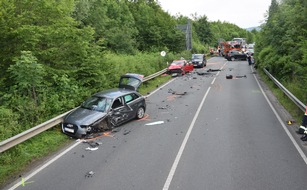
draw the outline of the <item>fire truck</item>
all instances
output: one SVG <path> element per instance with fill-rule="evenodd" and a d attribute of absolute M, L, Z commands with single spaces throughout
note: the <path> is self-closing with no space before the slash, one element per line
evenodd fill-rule
<path fill-rule="evenodd" d="M 245 51 L 246 47 L 245 48 L 246 44 L 246 43 L 244 38 L 235 38 L 231 41 L 221 41 L 220 40 L 219 45 L 221 49 L 221 52 L 222 56 L 225 56 L 229 51 L 234 50 L 241 51 Z"/>

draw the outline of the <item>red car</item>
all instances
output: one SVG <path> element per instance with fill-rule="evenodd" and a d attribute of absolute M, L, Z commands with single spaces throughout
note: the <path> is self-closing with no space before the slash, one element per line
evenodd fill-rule
<path fill-rule="evenodd" d="M 174 60 L 169 66 L 167 72 L 169 74 L 173 75 L 177 75 L 179 74 L 184 75 L 185 73 L 193 71 L 194 67 L 193 64 L 188 63 L 186 60 Z"/>

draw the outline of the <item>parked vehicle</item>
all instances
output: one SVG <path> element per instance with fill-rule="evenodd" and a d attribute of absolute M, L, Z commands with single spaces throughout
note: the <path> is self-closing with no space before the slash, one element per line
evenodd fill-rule
<path fill-rule="evenodd" d="M 207 61 L 205 55 L 203 54 L 193 54 L 190 63 L 193 64 L 194 67 L 198 67 L 202 68 L 206 66 Z"/>
<path fill-rule="evenodd" d="M 254 53 L 254 44 L 249 44 L 246 51 L 246 54 L 250 54 L 252 57 Z"/>
<path fill-rule="evenodd" d="M 188 72 L 189 72 L 193 71 L 194 67 L 193 64 L 188 63 L 186 60 L 182 59 L 180 60 L 175 60 L 168 66 L 167 73 L 173 75 L 179 75 L 177 74 L 183 75 Z"/>
<path fill-rule="evenodd" d="M 77 138 L 86 138 L 86 136 L 92 133 L 102 132 L 108 130 L 109 130 L 135 118 L 139 119 L 144 117 L 146 106 L 145 99 L 142 95 L 137 92 L 138 87 L 142 84 L 143 75 L 133 74 L 127 74 L 122 76 L 121 76 L 118 88 L 108 90 L 96 93 L 90 97 L 84 102 L 78 108 L 66 115 L 62 124 L 62 131 L 69 136 Z"/>
<path fill-rule="evenodd" d="M 244 52 L 240 51 L 239 51 L 234 50 L 230 51 L 226 54 L 225 58 L 229 61 L 242 60 L 246 60 L 247 56 Z"/>

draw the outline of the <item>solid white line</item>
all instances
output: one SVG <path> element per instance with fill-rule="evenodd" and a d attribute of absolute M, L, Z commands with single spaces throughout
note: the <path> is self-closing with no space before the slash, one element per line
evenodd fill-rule
<path fill-rule="evenodd" d="M 33 172 L 29 175 L 23 178 L 25 182 L 38 173 L 51 164 L 65 154 L 75 147 L 79 144 L 80 144 L 81 141 L 76 142 L 74 145 L 73 145 L 55 157 L 49 161 Z M 15 189 L 22 184 L 22 181 L 20 181 L 20 182 L 16 184 L 8 190 L 13 190 Z"/>
<path fill-rule="evenodd" d="M 202 100 L 200 105 L 197 110 L 197 111 L 191 123 L 183 141 L 175 159 L 171 169 L 164 185 L 163 190 L 168 190 L 172 180 L 177 167 L 184 150 L 185 147 L 191 133 L 197 118 L 203 105 L 206 98 L 211 88 L 212 87 L 209 87 Z"/>
<path fill-rule="evenodd" d="M 304 161 L 307 166 L 307 158 L 306 156 L 292 135 L 289 131 L 288 129 L 278 114 L 276 110 L 273 106 L 263 90 L 258 80 L 254 74 L 254 78 L 255 78 L 258 85 L 261 91 L 265 98 L 275 115 L 285 131 L 288 136 L 294 145 L 297 150 Z M 251 68 L 252 72 L 254 72 L 252 65 Z"/>

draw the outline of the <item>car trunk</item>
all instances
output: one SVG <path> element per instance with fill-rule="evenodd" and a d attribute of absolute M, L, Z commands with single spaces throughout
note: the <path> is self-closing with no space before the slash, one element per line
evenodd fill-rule
<path fill-rule="evenodd" d="M 128 89 L 132 90 L 137 91 L 137 90 L 142 83 L 144 76 L 139 74 L 129 73 L 126 74 L 121 76 L 119 83 L 119 86 L 117 87 L 124 89 Z"/>

